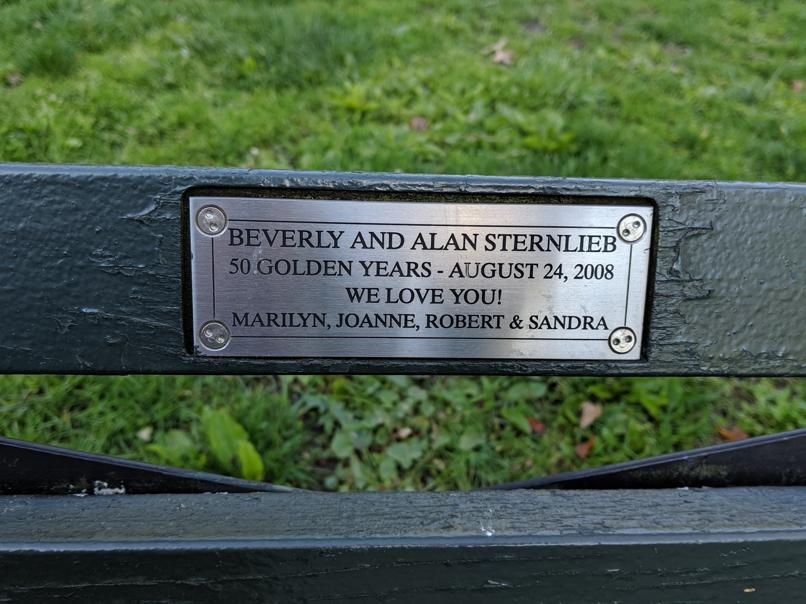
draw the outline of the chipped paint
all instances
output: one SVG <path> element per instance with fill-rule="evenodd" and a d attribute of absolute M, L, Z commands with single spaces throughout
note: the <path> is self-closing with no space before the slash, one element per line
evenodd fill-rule
<path fill-rule="evenodd" d="M 8 261 L 0 268 L 0 304 L 16 321 L 1 348 L 0 372 L 161 373 L 430 373 L 501 374 L 806 375 L 806 338 L 792 326 L 806 323 L 804 292 L 806 185 L 787 184 L 333 173 L 152 167 L 75 166 L 0 164 L 0 204 L 13 219 L 0 224 Z M 659 228 L 653 235 L 655 252 L 644 360 L 624 362 L 418 359 L 202 359 L 191 352 L 183 325 L 186 292 L 181 217 L 184 195 L 193 188 L 216 192 L 300 197 L 453 201 L 549 201 L 650 199 L 657 205 Z"/>

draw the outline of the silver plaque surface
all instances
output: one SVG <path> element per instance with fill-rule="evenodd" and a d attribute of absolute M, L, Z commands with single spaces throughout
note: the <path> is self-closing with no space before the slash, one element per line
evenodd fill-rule
<path fill-rule="evenodd" d="M 207 356 L 295 358 L 304 357 L 386 357 L 478 359 L 635 360 L 641 356 L 653 217 L 652 205 L 512 203 L 460 203 L 204 197 L 191 197 L 189 214 L 194 342 L 196 354 Z"/>

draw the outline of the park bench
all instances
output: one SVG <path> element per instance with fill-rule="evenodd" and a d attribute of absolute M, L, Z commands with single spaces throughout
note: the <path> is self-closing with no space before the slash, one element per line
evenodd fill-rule
<path fill-rule="evenodd" d="M 146 374 L 404 373 L 409 374 L 806 376 L 806 186 L 794 184 L 479 177 L 203 169 L 12 165 L 0 165 L 2 258 L 0 288 L 4 320 L 0 371 L 5 373 Z M 0 441 L 0 599 L 276 600 L 561 601 L 796 601 L 806 590 L 806 431 L 799 431 L 467 493 L 316 493 L 5 440 Z M 440 310 L 426 343 L 407 317 L 373 317 L 397 322 L 394 342 L 388 327 L 367 327 L 383 337 L 348 336 L 311 311 L 314 301 L 344 314 L 384 291 L 366 287 L 341 295 L 346 269 L 333 254 L 334 235 L 262 232 L 259 223 L 380 224 L 364 259 L 406 259 L 396 236 L 437 233 L 421 242 L 422 257 L 471 258 L 471 230 L 495 220 L 505 230 L 523 226 L 524 238 L 492 235 L 494 245 L 527 245 L 556 259 L 590 252 L 593 261 L 581 264 L 579 291 L 554 271 L 543 286 L 511 286 L 496 265 L 481 303 L 465 299 L 460 307 L 482 309 L 459 320 Z M 593 316 L 586 331 L 583 319 L 535 319 L 542 337 L 502 337 L 507 329 L 524 329 L 510 313 L 526 304 L 520 296 L 542 294 L 552 303 L 579 304 Z M 423 288 L 410 288 L 412 309 L 439 304 L 437 265 L 424 277 L 422 261 L 402 269 Z M 300 303 L 305 312 L 272 317 L 236 306 L 242 299 Z M 525 220 L 533 215 L 562 217 L 547 227 L 576 229 L 586 237 L 551 237 Z M 270 287 L 269 270 L 301 273 L 307 285 L 278 292 Z M 280 257 L 262 237 L 284 237 L 295 251 Z M 508 328 L 474 317 L 504 313 Z M 253 248 L 229 259 L 218 254 L 251 243 Z M 317 259 L 301 268 L 278 259 Z M 601 257 L 623 253 L 609 270 Z M 611 306 L 627 294 L 616 321 Z M 568 337 L 571 327 L 585 331 L 584 338 Z M 240 262 L 268 260 L 260 269 Z M 570 291 L 593 292 L 582 301 Z M 605 223 L 584 223 L 593 215 Z"/>

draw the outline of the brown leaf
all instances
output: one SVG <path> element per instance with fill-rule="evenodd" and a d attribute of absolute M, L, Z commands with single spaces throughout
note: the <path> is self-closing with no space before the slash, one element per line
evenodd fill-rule
<path fill-rule="evenodd" d="M 396 431 L 395 435 L 399 440 L 403 440 L 407 438 L 412 435 L 413 431 L 410 427 L 402 427 Z"/>
<path fill-rule="evenodd" d="M 601 404 L 592 403 L 588 401 L 582 403 L 579 426 L 582 428 L 587 428 L 592 424 L 602 415 L 603 409 Z"/>
<path fill-rule="evenodd" d="M 578 458 L 583 459 L 587 457 L 595 441 L 595 437 L 590 437 L 590 438 L 576 446 L 575 451 Z"/>
<path fill-rule="evenodd" d="M 725 440 L 730 442 L 747 439 L 749 435 L 737 426 L 732 426 L 730 427 L 720 427 L 718 430 L 719 435 Z"/>
<path fill-rule="evenodd" d="M 428 122 L 425 117 L 419 116 L 415 116 L 411 118 L 409 124 L 409 128 L 414 131 L 421 131 L 425 130 L 428 126 Z"/>
<path fill-rule="evenodd" d="M 546 428 L 545 424 L 539 420 L 533 417 L 527 417 L 527 421 L 529 424 L 533 432 L 538 434 L 542 434 L 545 432 Z"/>
<path fill-rule="evenodd" d="M 514 57 L 514 52 L 507 50 L 504 49 L 500 50 L 496 50 L 491 61 L 495 64 L 507 65 L 508 66 L 512 64 Z"/>
<path fill-rule="evenodd" d="M 804 85 L 804 81 L 799 79 L 795 80 L 792 80 L 791 87 L 794 92 L 801 92 L 803 89 Z"/>
<path fill-rule="evenodd" d="M 485 49 L 485 54 L 492 54 L 492 61 L 494 64 L 507 65 L 511 65 L 514 59 L 514 53 L 510 50 L 506 48 L 507 40 L 506 38 L 501 38 L 498 42 Z"/>

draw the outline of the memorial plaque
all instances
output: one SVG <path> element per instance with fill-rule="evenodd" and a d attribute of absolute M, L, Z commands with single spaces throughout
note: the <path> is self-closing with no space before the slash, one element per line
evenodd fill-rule
<path fill-rule="evenodd" d="M 652 205 L 600 203 L 462 203 L 201 197 L 191 197 L 189 214 L 194 346 L 197 354 L 207 356 L 295 358 L 325 357 L 634 360 L 640 358 L 651 247 L 653 214 Z"/>

